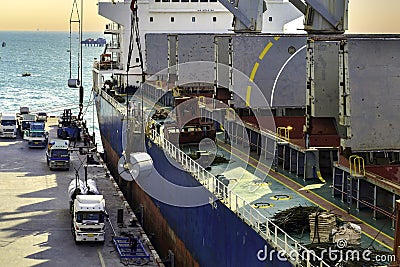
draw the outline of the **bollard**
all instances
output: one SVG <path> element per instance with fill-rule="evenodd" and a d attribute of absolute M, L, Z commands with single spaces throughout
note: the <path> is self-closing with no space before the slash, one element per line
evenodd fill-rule
<path fill-rule="evenodd" d="M 123 220 L 123 209 L 118 209 L 117 212 L 117 224 L 119 225 L 123 225 L 124 221 Z"/>

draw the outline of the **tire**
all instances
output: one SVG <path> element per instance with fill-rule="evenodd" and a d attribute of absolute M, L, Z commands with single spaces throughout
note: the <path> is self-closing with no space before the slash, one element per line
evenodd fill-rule
<path fill-rule="evenodd" d="M 75 231 L 73 231 L 73 235 L 75 244 L 78 244 L 76 245 L 80 244 L 80 241 L 78 241 L 76 235 Z"/>
<path fill-rule="evenodd" d="M 75 229 L 73 224 L 71 220 L 71 232 L 73 236 L 73 238 L 75 243 L 78 244 L 81 242 L 77 240 Z"/>

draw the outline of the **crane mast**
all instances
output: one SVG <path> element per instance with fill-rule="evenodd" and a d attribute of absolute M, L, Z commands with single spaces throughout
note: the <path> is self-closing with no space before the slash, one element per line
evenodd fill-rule
<path fill-rule="evenodd" d="M 342 34 L 348 28 L 348 16 L 347 12 L 348 8 L 348 0 L 289 0 L 300 12 L 304 14 L 304 29 L 307 33 L 324 34 Z M 237 0 L 233 1 L 225 0 L 220 0 L 218 1 L 234 15 L 234 32 L 252 32 L 256 33 L 261 32 L 263 21 L 263 14 L 267 9 L 267 3 L 263 0 Z"/>

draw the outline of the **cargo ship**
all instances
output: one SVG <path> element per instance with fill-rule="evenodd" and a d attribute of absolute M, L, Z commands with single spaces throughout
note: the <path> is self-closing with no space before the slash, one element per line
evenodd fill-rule
<path fill-rule="evenodd" d="M 314 254 L 306 245 L 315 240 L 308 235 L 299 236 L 275 223 L 272 219 L 280 211 L 297 206 L 303 207 L 318 206 L 334 213 L 343 220 L 362 224 L 362 244 L 375 244 L 380 249 L 392 251 L 395 232 L 395 208 L 399 194 L 397 176 L 399 155 L 396 140 L 398 127 L 393 113 L 399 82 L 395 74 L 400 68 L 397 62 L 399 35 L 344 35 L 347 22 L 347 0 L 333 8 L 325 1 L 326 6 L 311 7 L 298 1 L 268 1 L 266 12 L 262 4 L 258 6 L 257 20 L 242 18 L 240 4 L 231 10 L 228 3 L 213 1 L 151 1 L 99 1 L 99 15 L 111 20 L 104 31 L 109 37 L 104 51 L 93 64 L 93 86 L 100 132 L 106 161 L 127 200 L 139 215 L 146 231 L 153 233 L 152 242 L 163 257 L 173 253 L 175 266 L 330 266 L 329 262 Z M 317 14 L 333 9 L 332 14 L 310 19 L 310 10 Z"/>

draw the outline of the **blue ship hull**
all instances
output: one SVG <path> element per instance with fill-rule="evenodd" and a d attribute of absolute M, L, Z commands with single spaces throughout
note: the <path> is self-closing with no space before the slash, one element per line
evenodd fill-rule
<path fill-rule="evenodd" d="M 150 196 L 135 182 L 126 182 L 119 178 L 115 178 L 124 192 L 126 198 L 134 210 L 142 204 L 144 211 L 142 215 L 145 231 L 155 234 L 152 241 L 161 256 L 166 258 L 168 250 L 172 250 L 175 256 L 175 266 L 287 266 L 293 266 L 288 262 L 280 259 L 278 253 L 270 253 L 274 249 L 257 232 L 239 218 L 231 210 L 218 200 L 214 203 L 195 207 L 179 207 L 170 205 L 157 200 Z M 117 163 L 122 154 L 122 139 L 123 115 L 103 97 L 97 96 L 96 101 L 100 131 L 103 143 L 106 161 L 113 173 L 117 174 Z M 160 148 L 149 140 L 146 141 L 146 148 L 153 160 L 155 169 L 167 180 L 175 184 L 188 187 L 201 186 L 199 182 L 188 173 L 173 166 Z"/>

